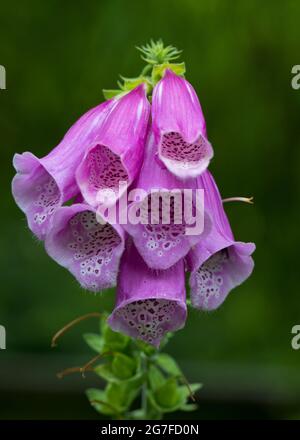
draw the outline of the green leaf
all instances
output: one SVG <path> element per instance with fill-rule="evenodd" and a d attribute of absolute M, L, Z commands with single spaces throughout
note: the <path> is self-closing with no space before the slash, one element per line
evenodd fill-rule
<path fill-rule="evenodd" d="M 93 388 L 86 390 L 86 394 L 91 404 L 95 409 L 96 411 L 105 415 L 111 415 L 118 414 L 118 409 L 111 406 L 107 401 L 106 395 L 105 391 Z"/>
<path fill-rule="evenodd" d="M 169 378 L 165 383 L 164 385 L 163 385 L 158 389 L 153 394 L 158 405 L 163 408 L 169 409 L 174 407 L 179 403 L 180 395 L 179 395 L 177 382 L 175 378 Z"/>
<path fill-rule="evenodd" d="M 92 349 L 98 353 L 101 353 L 103 349 L 103 339 L 99 334 L 93 333 L 85 333 L 83 336 L 84 339 L 88 346 Z"/>
<path fill-rule="evenodd" d="M 99 331 L 102 336 L 108 326 L 107 321 L 109 314 L 107 312 L 103 312 L 101 316 L 99 324 L 100 324 Z"/>
<path fill-rule="evenodd" d="M 155 391 L 162 387 L 165 384 L 166 380 L 162 373 L 161 372 L 156 366 L 152 365 L 151 364 L 148 370 L 148 376 L 150 387 L 153 391 Z"/>
<path fill-rule="evenodd" d="M 112 366 L 111 368 L 112 372 L 117 378 L 122 379 L 128 379 L 134 375 L 136 371 L 137 366 L 136 361 L 128 356 L 121 353 L 117 353 L 114 357 L 112 362 Z"/>
<path fill-rule="evenodd" d="M 112 98 L 118 95 L 123 93 L 123 91 L 119 89 L 103 89 L 102 91 L 105 99 L 107 100 Z"/>
<path fill-rule="evenodd" d="M 192 391 L 192 393 L 194 393 L 200 389 L 202 388 L 202 384 L 198 383 L 194 383 L 196 384 L 189 384 L 189 388 L 185 385 L 180 386 L 178 390 L 179 390 L 180 396 L 183 405 L 189 399 L 190 395 L 190 391 Z"/>
<path fill-rule="evenodd" d="M 117 382 L 120 380 L 112 373 L 111 369 L 111 365 L 107 363 L 108 364 L 101 364 L 97 366 L 94 368 L 94 372 L 103 379 L 107 381 L 108 382 Z"/>
<path fill-rule="evenodd" d="M 156 360 L 156 364 L 161 368 L 167 373 L 173 376 L 182 376 L 182 373 L 179 367 L 174 359 L 169 355 L 165 353 L 161 353 L 157 355 Z"/>
<path fill-rule="evenodd" d="M 146 420 L 146 414 L 144 410 L 142 409 L 138 409 L 133 411 L 132 411 L 127 414 L 127 415 L 130 420 Z"/>
<path fill-rule="evenodd" d="M 138 350 L 143 352 L 144 353 L 148 356 L 151 356 L 156 353 L 157 349 L 152 345 L 145 342 L 141 340 L 135 340 L 135 345 L 137 346 Z"/>
<path fill-rule="evenodd" d="M 171 63 L 166 63 L 162 64 L 158 64 L 153 67 L 152 74 L 152 80 L 153 84 L 156 84 L 164 75 L 166 69 L 170 69 L 171 70 L 176 74 L 182 76 L 184 76 L 186 70 L 185 65 L 185 63 L 177 63 L 179 64 Z"/>
<path fill-rule="evenodd" d="M 187 404 L 187 400 L 190 395 L 189 389 L 185 386 L 178 386 L 176 378 L 171 378 L 166 381 L 164 385 L 154 392 L 150 391 L 148 393 L 148 398 L 150 403 L 157 412 L 164 413 L 168 413 L 176 411 L 180 409 L 187 411 L 192 411 L 196 409 L 198 405 L 191 404 Z M 194 392 L 201 388 L 201 384 L 191 384 L 190 389 Z"/>
<path fill-rule="evenodd" d="M 105 390 L 106 398 L 111 405 L 116 408 L 121 412 L 123 412 L 129 408 L 133 401 L 137 396 L 140 388 L 129 382 L 125 382 L 115 383 L 113 382 L 108 384 Z"/>
<path fill-rule="evenodd" d="M 194 404 L 185 404 L 180 407 L 180 409 L 181 411 L 190 412 L 194 411 L 198 409 L 198 405 Z"/>
<path fill-rule="evenodd" d="M 103 333 L 104 341 L 104 351 L 121 351 L 125 349 L 128 344 L 130 340 L 131 339 L 127 336 L 123 334 L 116 332 L 113 331 L 110 327 L 106 326 L 104 329 Z"/>

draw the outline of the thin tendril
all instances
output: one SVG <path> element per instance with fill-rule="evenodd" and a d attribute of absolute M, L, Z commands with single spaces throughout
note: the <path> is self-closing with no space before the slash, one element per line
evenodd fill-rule
<path fill-rule="evenodd" d="M 51 341 L 51 346 L 52 348 L 56 346 L 57 346 L 57 340 L 62 336 L 71 328 L 80 322 L 84 320 L 88 319 L 92 317 L 101 317 L 101 314 L 97 312 L 93 312 L 85 315 L 83 315 L 75 319 L 67 324 L 56 333 L 53 337 Z"/>
<path fill-rule="evenodd" d="M 197 400 L 195 396 L 195 395 L 191 389 L 191 388 L 185 376 L 181 374 L 180 379 L 182 382 L 187 388 L 189 392 L 191 400 L 194 402 L 198 401 Z"/>
<path fill-rule="evenodd" d="M 242 202 L 250 204 L 254 204 L 254 197 L 232 197 L 223 199 L 222 200 L 223 203 L 230 202 L 236 202 L 234 201 Z"/>
<path fill-rule="evenodd" d="M 83 377 L 85 377 L 85 371 L 89 371 L 91 366 L 98 360 L 103 357 L 107 356 L 112 355 L 115 353 L 111 351 L 109 351 L 102 354 L 98 354 L 98 355 L 94 357 L 82 367 L 81 366 L 80 372 L 81 372 Z"/>
<path fill-rule="evenodd" d="M 85 378 L 85 372 L 88 371 L 94 371 L 94 367 L 93 369 L 92 366 L 97 360 L 106 356 L 112 355 L 115 353 L 111 351 L 109 351 L 98 355 L 94 357 L 83 366 L 81 367 L 71 367 L 64 370 L 56 374 L 59 379 L 61 379 L 65 376 L 74 373 L 81 373 L 83 378 Z"/>
<path fill-rule="evenodd" d="M 61 379 L 66 376 L 70 374 L 77 373 L 77 372 L 80 373 L 82 372 L 82 367 L 72 367 L 65 369 L 56 374 L 59 379 Z M 89 368 L 84 371 L 92 371 L 95 369 L 91 368 Z"/>

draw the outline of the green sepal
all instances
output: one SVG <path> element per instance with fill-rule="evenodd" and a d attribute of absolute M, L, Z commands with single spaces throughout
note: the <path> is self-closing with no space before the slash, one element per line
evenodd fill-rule
<path fill-rule="evenodd" d="M 174 392 L 175 388 L 174 384 L 165 386 L 156 393 L 149 391 L 148 395 L 149 401 L 156 411 L 163 413 L 168 413 L 176 411 L 181 409 L 184 411 L 192 411 L 197 409 L 197 405 L 193 404 L 187 404 L 187 400 L 190 396 L 190 392 L 186 386 L 179 386 L 178 388 L 177 381 L 173 378 L 168 379 L 174 381 L 176 385 L 176 392 Z M 190 387 L 191 391 L 194 392 L 201 388 L 201 384 L 191 384 Z M 168 401 L 167 392 L 173 392 L 173 396 Z M 174 404 L 172 406 L 172 399 Z M 177 396 L 177 402 L 175 400 Z"/>
<path fill-rule="evenodd" d="M 111 365 L 112 373 L 117 377 L 122 380 L 126 380 L 135 375 L 137 367 L 137 364 L 135 360 L 130 357 L 125 355 L 121 353 L 117 353 L 113 358 Z"/>
<path fill-rule="evenodd" d="M 152 89 L 152 84 L 150 78 L 143 76 L 138 77 L 134 78 L 126 78 L 121 76 L 121 78 L 124 82 L 122 86 L 122 90 L 126 91 L 130 91 L 137 87 L 137 86 L 141 84 L 145 84 L 147 93 L 151 93 L 150 92 Z"/>
<path fill-rule="evenodd" d="M 198 409 L 198 405 L 196 404 L 183 404 L 180 408 L 180 410 L 186 412 L 190 412 L 194 411 Z"/>
<path fill-rule="evenodd" d="M 98 353 L 101 353 L 103 350 L 103 346 L 104 342 L 103 337 L 102 338 L 99 334 L 93 333 L 86 333 L 82 335 L 85 341 L 90 348 Z"/>
<path fill-rule="evenodd" d="M 148 371 L 148 378 L 150 387 L 153 392 L 154 392 L 161 388 L 165 384 L 166 380 L 164 376 L 160 370 L 155 366 L 154 365 L 150 365 Z"/>
<path fill-rule="evenodd" d="M 140 387 L 142 382 L 138 381 L 133 382 L 131 381 L 125 381 L 117 383 L 112 382 L 107 385 L 105 389 L 106 401 L 110 404 L 115 408 L 117 408 L 119 412 L 123 412 L 127 410 L 138 395 Z"/>
<path fill-rule="evenodd" d="M 105 99 L 108 100 L 122 94 L 123 92 L 123 90 L 119 89 L 102 89 L 102 93 L 103 93 Z"/>
<path fill-rule="evenodd" d="M 182 373 L 179 367 L 174 359 L 169 355 L 165 353 L 159 353 L 155 359 L 156 364 L 167 373 L 173 376 L 182 376 Z"/>
<path fill-rule="evenodd" d="M 124 382 L 131 383 L 135 386 L 139 386 L 143 383 L 145 376 L 145 375 L 141 370 L 139 364 L 136 369 L 135 374 L 125 379 L 120 378 L 120 376 L 115 374 L 112 370 L 112 366 L 111 363 L 104 363 L 106 364 L 101 364 L 97 366 L 94 368 L 94 372 L 103 379 L 107 381 L 108 382 L 113 382 L 117 383 Z"/>
<path fill-rule="evenodd" d="M 167 409 L 172 408 L 173 408 L 178 405 L 180 396 L 178 391 L 178 387 L 177 380 L 174 378 L 168 378 L 162 386 L 155 390 L 153 394 L 156 402 L 159 406 L 159 407 Z"/>
<path fill-rule="evenodd" d="M 127 418 L 130 420 L 161 420 L 162 418 L 162 413 L 157 411 L 151 404 L 151 403 L 148 399 L 148 404 L 147 413 L 142 409 L 140 409 L 134 410 L 126 414 Z"/>
<path fill-rule="evenodd" d="M 157 351 L 157 350 L 154 346 L 147 343 L 141 340 L 135 340 L 135 345 L 137 346 L 138 350 L 143 352 L 144 353 L 148 356 L 150 356 L 154 355 Z"/>
<path fill-rule="evenodd" d="M 107 402 L 107 399 L 105 391 L 93 388 L 91 388 L 86 390 L 86 394 L 91 404 L 96 411 L 102 414 L 111 416 L 117 414 L 119 412 L 117 408 L 112 407 L 110 403 Z M 102 402 L 104 403 L 99 403 Z"/>
<path fill-rule="evenodd" d="M 111 368 L 111 364 L 109 363 L 104 363 L 106 364 L 101 364 L 97 365 L 94 369 L 94 372 L 103 379 L 107 381 L 108 382 L 119 382 L 119 379 L 112 373 Z"/>
<path fill-rule="evenodd" d="M 152 80 L 153 84 L 156 84 L 164 75 L 166 69 L 170 69 L 171 70 L 176 74 L 183 77 L 186 71 L 185 64 L 184 62 L 181 63 L 167 63 L 154 65 L 152 72 Z"/>
<path fill-rule="evenodd" d="M 106 353 L 106 351 L 115 351 L 119 352 L 124 350 L 127 346 L 129 344 L 130 338 L 126 335 L 121 333 L 115 332 L 108 326 L 105 326 L 102 335 L 103 333 L 104 343 L 103 349 Z"/>

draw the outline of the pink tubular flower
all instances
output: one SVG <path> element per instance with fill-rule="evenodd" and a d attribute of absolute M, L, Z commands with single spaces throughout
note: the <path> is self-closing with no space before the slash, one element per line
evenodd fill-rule
<path fill-rule="evenodd" d="M 194 203 L 192 198 L 191 208 L 194 218 L 204 223 L 204 228 L 199 232 L 189 236 L 186 232 L 188 227 L 185 218 L 183 191 L 188 188 L 192 191 L 195 186 L 192 180 L 184 182 L 171 174 L 157 156 L 157 149 L 153 134 L 150 132 L 147 142 L 144 162 L 139 176 L 136 182 L 134 191 L 143 191 L 139 199 L 130 204 L 128 211 L 129 215 L 128 222 L 123 227 L 131 236 L 137 249 L 149 267 L 153 269 L 165 270 L 175 264 L 188 253 L 192 246 L 199 242 L 208 232 L 210 228 L 210 220 Z M 130 217 L 131 211 L 140 213 L 140 222 L 135 225 Z M 165 216 L 169 212 L 169 219 Z"/>
<path fill-rule="evenodd" d="M 114 193 L 113 197 L 107 197 L 107 204 L 113 203 L 122 194 L 118 194 L 119 184 L 120 181 L 126 182 L 128 187 L 137 175 L 142 162 L 144 150 L 144 145 L 147 129 L 150 110 L 150 105 L 146 97 L 145 86 L 142 84 L 121 98 L 116 98 L 114 104 L 110 110 L 101 128 L 96 144 L 88 150 L 84 158 L 77 171 L 77 179 L 78 185 L 86 201 L 91 205 L 96 207 L 99 203 L 99 191 L 111 190 L 108 194 Z"/>
<path fill-rule="evenodd" d="M 168 169 L 174 174 L 180 178 L 196 177 L 200 175 L 207 167 L 213 155 L 213 151 L 211 146 L 206 137 L 206 124 L 198 98 L 191 84 L 183 78 L 178 76 L 170 70 L 167 70 L 164 76 L 154 89 L 152 103 L 152 110 L 153 128 L 158 146 L 159 156 Z"/>
<path fill-rule="evenodd" d="M 45 244 L 47 252 L 57 263 L 66 268 L 72 273 L 83 287 L 92 291 L 98 291 L 115 286 L 120 259 L 124 249 L 124 233 L 120 226 L 116 225 L 113 226 L 108 223 L 102 224 L 98 222 L 95 210 L 86 204 L 78 203 L 71 206 L 67 206 L 59 208 L 54 215 L 52 227 L 46 238 Z"/>
<path fill-rule="evenodd" d="M 13 163 L 17 173 L 12 182 L 12 189 L 13 195 L 17 204 L 26 215 L 29 227 L 38 238 L 43 239 L 47 233 L 52 216 L 58 207 L 78 193 L 78 189 L 75 178 L 75 171 L 83 157 L 86 150 L 94 141 L 97 137 L 99 128 L 102 123 L 106 113 L 113 104 L 113 99 L 101 104 L 87 112 L 71 127 L 57 147 L 52 150 L 48 155 L 40 159 L 30 152 L 26 152 L 22 154 L 15 154 Z"/>
<path fill-rule="evenodd" d="M 108 319 L 109 324 L 113 330 L 125 333 L 134 338 L 141 339 L 158 347 L 161 340 L 165 333 L 183 328 L 186 318 L 187 311 L 185 301 L 185 285 L 184 266 L 182 260 L 171 268 L 165 271 L 154 271 L 148 268 L 131 242 L 127 242 L 127 246 L 122 258 L 117 290 L 117 302 L 116 307 Z"/>
<path fill-rule="evenodd" d="M 207 310 L 213 310 L 220 306 L 226 298 L 231 289 L 239 285 L 243 282 L 251 275 L 254 265 L 251 255 L 255 249 L 255 245 L 251 243 L 235 242 L 228 219 L 223 208 L 222 200 L 216 184 L 211 174 L 207 171 L 198 178 L 198 183 L 200 187 L 204 188 L 205 194 L 205 205 L 212 218 L 213 224 L 212 230 L 208 236 L 191 250 L 187 258 L 188 267 L 191 271 L 190 279 L 191 297 L 192 305 L 197 308 Z"/>

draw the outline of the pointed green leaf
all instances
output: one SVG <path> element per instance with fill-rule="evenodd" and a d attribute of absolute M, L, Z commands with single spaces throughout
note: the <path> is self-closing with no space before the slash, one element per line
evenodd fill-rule
<path fill-rule="evenodd" d="M 157 349 L 152 345 L 145 342 L 141 340 L 135 340 L 135 345 L 139 348 L 137 349 L 143 352 L 148 356 L 151 356 L 156 353 Z"/>
<path fill-rule="evenodd" d="M 125 349 L 128 344 L 130 340 L 131 339 L 127 336 L 123 334 L 116 332 L 114 332 L 109 326 L 105 327 L 103 332 L 104 342 L 104 351 L 121 351 Z"/>
<path fill-rule="evenodd" d="M 115 383 L 113 382 L 108 384 L 105 390 L 106 398 L 111 405 L 116 408 L 121 412 L 123 412 L 129 408 L 133 401 L 137 396 L 139 391 L 139 387 L 134 387 L 131 383 L 125 382 Z"/>
<path fill-rule="evenodd" d="M 154 392 L 154 396 L 157 403 L 160 407 L 165 408 L 172 408 L 178 404 L 180 397 L 178 390 L 177 380 L 173 378 L 169 378 L 161 387 Z"/>
<path fill-rule="evenodd" d="M 111 404 L 107 403 L 105 391 L 93 388 L 86 390 L 86 394 L 91 404 L 96 411 L 105 415 L 113 415 L 118 413 L 118 410 L 110 405 Z"/>
<path fill-rule="evenodd" d="M 155 391 L 160 388 L 165 384 L 166 380 L 165 378 L 159 369 L 153 365 L 150 365 L 149 369 L 148 370 L 148 376 L 150 387 L 153 391 Z"/>
<path fill-rule="evenodd" d="M 107 381 L 108 382 L 118 382 L 118 380 L 111 370 L 111 366 L 108 362 L 107 364 L 101 364 L 97 366 L 94 368 L 94 372 L 103 379 Z"/>
<path fill-rule="evenodd" d="M 117 353 L 113 358 L 112 365 L 111 369 L 113 374 L 118 378 L 121 379 L 127 379 L 131 377 L 135 374 L 137 366 L 136 361 L 128 356 L 121 353 Z"/>
<path fill-rule="evenodd" d="M 101 353 L 103 349 L 103 339 L 99 334 L 93 333 L 86 333 L 82 335 L 84 336 L 83 337 L 88 346 L 92 349 L 98 353 Z"/>
<path fill-rule="evenodd" d="M 165 353 L 160 353 L 156 358 L 156 364 L 161 368 L 167 373 L 173 376 L 180 376 L 183 374 L 182 373 L 179 367 L 174 359 L 169 355 Z"/>
<path fill-rule="evenodd" d="M 195 404 L 185 404 L 180 407 L 180 410 L 186 412 L 190 412 L 194 411 L 198 409 L 198 406 Z"/>

